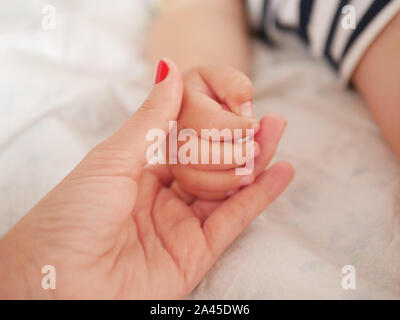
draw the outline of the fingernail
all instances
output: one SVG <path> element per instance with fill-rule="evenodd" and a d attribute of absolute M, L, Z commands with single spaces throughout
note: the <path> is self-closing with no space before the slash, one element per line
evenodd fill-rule
<path fill-rule="evenodd" d="M 244 103 L 240 106 L 240 111 L 241 115 L 245 117 L 252 118 L 253 116 L 253 110 L 252 103 L 249 101 Z"/>
<path fill-rule="evenodd" d="M 254 134 L 255 134 L 259 131 L 260 127 L 260 125 L 259 121 L 255 120 L 253 122 L 252 129 L 254 130 Z"/>
<path fill-rule="evenodd" d="M 167 76 L 169 72 L 169 68 L 167 64 L 162 60 L 160 60 L 158 64 L 155 81 L 155 84 L 157 84 L 164 80 Z"/>
<path fill-rule="evenodd" d="M 250 175 L 243 177 L 240 182 L 241 187 L 242 186 L 246 186 L 252 183 L 254 179 L 255 178 L 251 175 Z"/>
<path fill-rule="evenodd" d="M 273 113 L 268 114 L 267 116 L 275 119 L 279 121 L 280 123 L 281 121 L 282 126 L 285 127 L 287 126 L 287 122 L 286 119 L 284 119 L 281 115 Z"/>
<path fill-rule="evenodd" d="M 253 159 L 257 157 L 261 152 L 260 146 L 257 144 L 253 145 L 255 146 L 250 147 L 247 151 L 246 157 L 247 161 L 251 159 Z"/>
<path fill-rule="evenodd" d="M 238 191 L 238 189 L 233 189 L 235 190 L 231 190 L 226 193 L 227 196 L 229 197 L 237 193 Z"/>

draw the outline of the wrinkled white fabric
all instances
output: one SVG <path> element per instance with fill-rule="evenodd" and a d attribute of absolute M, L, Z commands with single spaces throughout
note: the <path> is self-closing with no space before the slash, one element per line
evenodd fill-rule
<path fill-rule="evenodd" d="M 255 44 L 254 78 L 256 90 L 256 112 L 258 116 L 270 112 L 281 113 L 288 121 L 288 128 L 275 159 L 289 160 L 297 170 L 295 179 L 284 195 L 253 223 L 222 257 L 189 298 L 255 298 L 259 299 L 300 298 L 397 298 L 400 294 L 400 240 L 399 235 L 400 167 L 358 95 L 340 87 L 329 68 L 309 57 L 305 49 L 294 39 L 288 38 L 280 50 L 269 50 L 261 44 Z M 0 2 L 0 235 L 4 234 L 42 197 L 97 143 L 113 132 L 141 104 L 151 85 L 153 75 L 147 69 L 142 56 L 148 14 L 146 2 L 137 0 L 92 0 L 44 1 L 15 0 Z M 57 9 L 57 26 L 55 30 L 41 29 L 42 7 L 48 3 Z M 341 286 L 343 275 L 340 271 L 345 264 L 356 267 L 356 290 L 344 290 Z"/>

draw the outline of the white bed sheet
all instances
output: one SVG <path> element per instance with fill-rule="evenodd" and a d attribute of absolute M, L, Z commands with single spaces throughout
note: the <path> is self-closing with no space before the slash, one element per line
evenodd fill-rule
<path fill-rule="evenodd" d="M 313 60 L 296 40 L 288 37 L 280 50 L 271 50 L 255 42 L 254 80 L 256 91 L 256 112 L 258 116 L 268 112 L 280 112 L 288 121 L 288 128 L 275 159 L 291 160 L 297 171 L 296 178 L 283 196 L 253 223 L 222 257 L 189 298 L 209 298 L 239 299 L 320 298 L 350 299 L 355 298 L 397 298 L 400 294 L 400 240 L 399 236 L 400 166 L 386 145 L 364 104 L 354 92 L 344 90 L 324 63 Z M 114 2 L 103 0 L 34 1 L 14 0 L 0 2 L 0 236 L 10 228 L 83 157 L 88 150 L 116 129 L 140 104 L 151 85 L 152 76 L 142 58 L 146 22 L 149 17 L 145 1 L 121 0 Z M 54 5 L 57 11 L 57 29 L 41 30 L 42 7 L 48 4 Z M 353 265 L 357 272 L 357 290 L 344 290 L 341 286 L 343 275 L 340 271 L 344 265 Z"/>

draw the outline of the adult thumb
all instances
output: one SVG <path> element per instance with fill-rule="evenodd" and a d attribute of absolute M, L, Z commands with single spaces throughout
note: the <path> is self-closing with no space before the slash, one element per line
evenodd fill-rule
<path fill-rule="evenodd" d="M 146 163 L 146 152 L 149 146 L 155 142 L 146 140 L 147 133 L 153 129 L 162 130 L 167 137 L 169 129 L 169 121 L 173 121 L 177 119 L 181 106 L 183 91 L 183 84 L 182 77 L 176 64 L 171 59 L 162 59 L 158 65 L 154 87 L 145 101 L 135 114 L 131 116 L 116 133 L 102 143 L 92 152 L 92 156 L 96 157 L 101 153 L 100 157 L 112 163 L 118 163 L 123 164 L 120 170 L 128 171 L 131 176 L 136 177 L 141 174 L 142 169 Z M 97 161 L 96 168 L 101 167 Z M 118 175 L 123 172 L 117 172 Z"/>

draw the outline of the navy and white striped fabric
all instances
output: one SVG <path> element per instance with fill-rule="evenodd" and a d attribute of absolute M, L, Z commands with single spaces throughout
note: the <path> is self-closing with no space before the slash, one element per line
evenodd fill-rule
<path fill-rule="evenodd" d="M 400 0 L 246 0 L 251 23 L 254 29 L 268 41 L 279 42 L 279 34 L 283 31 L 291 31 L 295 33 L 308 45 L 315 56 L 324 57 L 329 61 L 333 68 L 339 72 L 343 80 L 347 81 L 351 75 L 365 51 L 374 39 L 400 10 Z M 351 6 L 355 15 L 355 29 L 343 28 L 342 21 L 348 17 L 346 11 L 341 11 L 347 6 Z"/>

